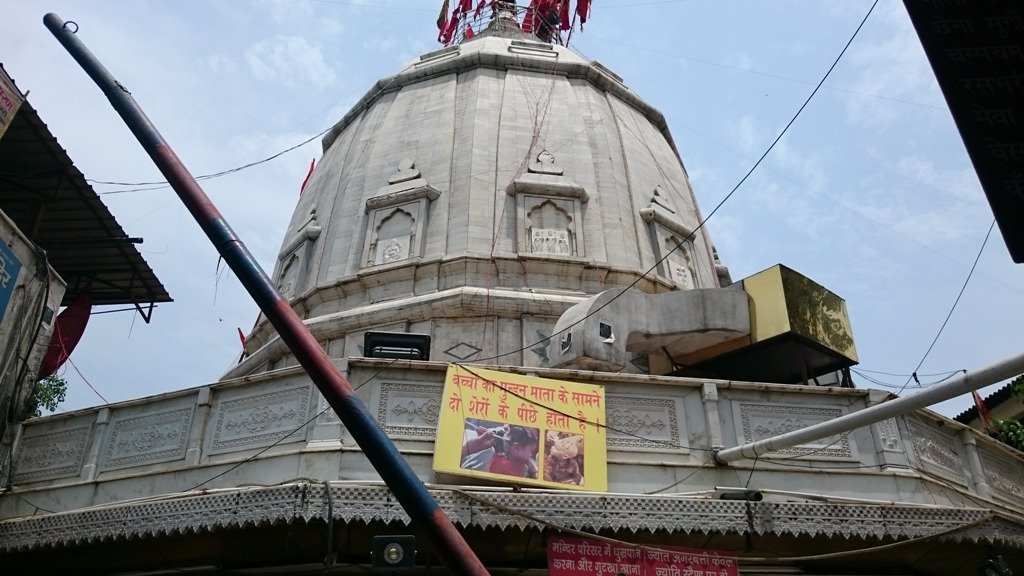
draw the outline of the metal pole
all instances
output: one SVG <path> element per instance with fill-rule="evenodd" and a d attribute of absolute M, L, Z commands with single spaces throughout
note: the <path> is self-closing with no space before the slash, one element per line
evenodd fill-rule
<path fill-rule="evenodd" d="M 102 65 L 57 15 L 51 13 L 44 16 L 44 23 L 105 94 L 225 260 L 338 415 L 415 525 L 424 533 L 438 558 L 455 574 L 483 576 L 488 572 L 462 536 L 443 512 L 411 468 L 356 395 L 350 384 L 332 363 L 326 353 L 256 261 L 129 93 Z"/>
<path fill-rule="evenodd" d="M 755 458 L 766 453 L 774 452 L 808 442 L 843 433 L 946 400 L 971 391 L 1024 373 L 1024 352 L 970 373 L 959 375 L 951 380 L 909 396 L 899 398 L 799 430 L 716 452 L 713 456 L 717 463 L 724 464 L 745 458 Z"/>

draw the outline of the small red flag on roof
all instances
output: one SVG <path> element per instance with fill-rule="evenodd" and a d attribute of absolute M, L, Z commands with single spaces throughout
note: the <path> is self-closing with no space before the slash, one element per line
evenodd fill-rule
<path fill-rule="evenodd" d="M 990 435 L 995 433 L 995 425 L 991 414 L 984 401 L 976 391 L 972 391 L 972 395 L 980 417 L 984 430 Z"/>
<path fill-rule="evenodd" d="M 314 171 L 315 163 L 315 157 L 311 162 L 308 172 L 300 188 L 300 196 L 301 196 L 310 179 Z"/>

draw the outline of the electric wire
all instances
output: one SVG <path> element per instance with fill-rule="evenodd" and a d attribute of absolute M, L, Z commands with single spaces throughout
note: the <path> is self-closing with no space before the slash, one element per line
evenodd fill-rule
<path fill-rule="evenodd" d="M 808 99 L 793 118 L 783 131 L 779 136 L 772 144 L 769 148 L 755 164 L 750 170 L 744 177 L 733 189 L 719 205 L 714 209 L 710 215 L 701 222 L 701 225 L 717 211 L 721 206 L 744 182 L 763 160 L 771 150 L 778 142 L 795 120 L 796 118 L 807 104 L 809 102 L 810 98 L 814 96 L 814 91 Z M 235 168 L 212 174 L 199 178 L 211 178 L 218 177 L 239 171 L 262 163 L 267 162 L 283 154 L 307 143 L 312 140 L 312 138 L 300 144 L 265 159 Z M 319 413 L 311 419 L 298 427 L 290 433 L 285 435 L 282 439 L 275 443 L 275 444 L 268 447 L 259 453 L 240 463 L 233 468 L 203 483 L 190 490 L 194 490 L 200 486 L 204 485 L 210 481 L 227 473 L 269 449 L 276 445 L 281 441 L 286 438 L 290 436 L 302 428 L 306 426 L 326 411 L 326 409 Z M 376 377 L 385 368 L 381 368 L 376 374 L 366 381 L 359 385 L 356 389 L 357 389 Z M 620 433 L 624 433 L 628 434 L 630 433 L 608 427 L 610 429 Z M 838 57 L 835 64 L 834 62 L 832 68 L 829 69 L 829 74 L 838 62 Z M 821 87 L 821 83 L 819 83 L 818 87 L 815 88 L 815 92 Z M 529 347 L 525 347 L 516 352 L 520 352 Z M 700 468 L 699 468 L 690 475 L 700 471 Z M 110 182 L 104 182 L 102 183 L 115 184 Z M 321 135 L 327 132 L 326 130 L 320 134 Z M 860 25 L 857 30 L 858 32 L 860 29 Z M 842 49 L 845 53 L 846 48 Z M 864 22 L 862 20 L 861 24 L 862 26 Z M 125 185 L 125 183 L 120 183 L 121 185 Z M 751 474 L 753 473 L 753 469 L 751 469 Z M 853 35 L 856 36 L 856 31 Z M 821 81 L 824 82 L 824 77 Z M 866 21 L 867 16 L 866 14 L 865 19 Z M 843 56 L 841 52 L 840 57 Z M 828 75 L 826 72 L 826 79 Z M 867 13 L 870 14 L 871 10 Z M 847 43 L 847 47 L 850 45 Z M 540 342 L 546 341 L 546 339 Z M 873 3 L 872 10 L 874 7 Z M 134 185 L 132 184 L 126 184 L 129 185 Z M 851 38 L 851 43 L 853 39 Z M 991 227 L 989 231 L 991 232 Z M 976 260 L 975 264 L 978 262 Z M 629 434 L 635 436 L 637 435 Z M 876 0 L 875 4 L 877 4 Z M 749 478 L 748 481 L 749 484 Z"/>
<path fill-rule="evenodd" d="M 323 136 L 334 126 L 329 127 L 299 143 L 264 158 L 232 168 L 208 174 L 196 176 L 194 180 L 201 181 L 218 178 L 239 172 L 274 160 L 287 153 L 306 145 L 314 140 Z M 122 182 L 87 179 L 89 183 L 98 184 L 124 186 L 156 186 L 152 188 L 142 188 L 102 192 L 97 193 L 103 195 L 162 189 L 170 187 L 168 181 L 134 182 Z"/>
<path fill-rule="evenodd" d="M 679 242 L 651 267 L 617 294 L 573 324 L 547 337 L 515 350 L 480 359 L 474 359 L 474 362 L 484 362 L 498 359 L 514 354 L 518 354 L 542 344 L 547 344 L 553 338 L 590 318 L 614 302 L 641 281 L 646 278 L 667 260 L 684 243 L 690 241 L 738 190 L 754 172 L 787 132 L 820 89 L 855 39 L 879 2 L 875 0 L 870 7 L 838 55 L 803 103 L 768 147 L 739 181 L 719 202 L 706 217 L 702 218 L 696 227 L 687 238 Z"/>
<path fill-rule="evenodd" d="M 329 405 L 304 422 L 290 431 L 274 442 L 246 458 L 236 463 L 227 469 L 190 488 L 185 492 L 190 492 L 196 490 L 205 485 L 236 470 L 242 466 L 255 459 L 294 435 L 333 408 Z M 391 367 L 398 359 L 395 359 L 381 367 L 372 375 L 351 390 L 353 394 L 365 385 L 374 380 L 385 370 Z"/>
<path fill-rule="evenodd" d="M 922 357 L 908 379 L 898 391 L 897 395 L 901 394 L 907 387 L 912 379 L 917 381 L 918 377 L 917 372 L 927 359 L 942 334 L 959 303 L 973 275 L 988 242 L 995 225 L 995 220 L 993 219 L 966 278 L 949 311 L 936 334 Z"/>
<path fill-rule="evenodd" d="M 995 514 L 991 513 L 971 522 L 923 536 L 912 537 L 898 542 L 824 554 L 798 556 L 736 557 L 737 562 L 741 564 L 761 564 L 816 561 L 828 559 L 841 558 L 872 552 L 877 552 L 936 539 L 978 526 L 996 518 Z M 577 529 L 554 522 L 526 512 L 502 505 L 479 495 L 460 489 L 453 489 L 451 491 L 469 499 L 509 515 L 525 519 L 561 533 L 570 534 L 590 539 L 656 551 L 663 550 L 657 546 L 631 542 Z"/>

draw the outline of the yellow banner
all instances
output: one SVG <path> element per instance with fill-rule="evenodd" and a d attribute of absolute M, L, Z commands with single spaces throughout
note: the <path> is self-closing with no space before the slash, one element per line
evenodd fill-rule
<path fill-rule="evenodd" d="M 8 127 L 11 123 L 22 102 L 22 98 L 20 92 L 14 87 L 13 83 L 5 73 L 0 72 L 0 138 L 2 138 Z"/>
<path fill-rule="evenodd" d="M 443 396 L 433 465 L 436 472 L 483 478 L 516 484 L 593 491 L 607 491 L 607 475 L 604 390 L 600 386 L 525 376 L 452 364 L 448 369 Z"/>

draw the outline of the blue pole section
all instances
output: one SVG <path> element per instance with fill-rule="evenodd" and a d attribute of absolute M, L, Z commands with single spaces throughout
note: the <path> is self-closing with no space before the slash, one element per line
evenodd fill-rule
<path fill-rule="evenodd" d="M 239 279 L 343 422 L 417 528 L 423 532 L 437 556 L 453 574 L 484 576 L 488 574 L 484 566 L 355 393 L 351 385 L 330 360 L 327 354 L 278 290 L 126 89 L 105 68 L 78 39 L 75 34 L 57 15 L 50 13 L 44 17 L 45 25 L 100 88 L 139 141 L 229 266 Z"/>

